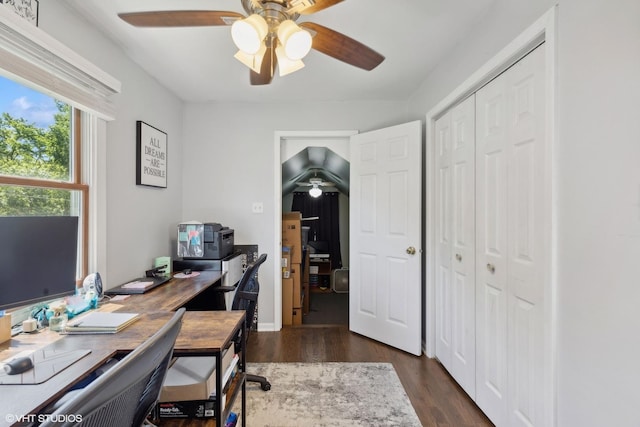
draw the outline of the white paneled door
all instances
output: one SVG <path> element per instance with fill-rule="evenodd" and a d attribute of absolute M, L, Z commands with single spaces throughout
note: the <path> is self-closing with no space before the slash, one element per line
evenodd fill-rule
<path fill-rule="evenodd" d="M 548 246 L 545 222 L 551 206 L 546 177 L 547 164 L 545 93 L 545 48 L 543 44 L 476 93 L 477 115 L 476 160 L 477 184 L 477 239 L 476 285 L 477 350 L 476 401 L 479 406 L 497 426 L 542 426 L 545 418 L 545 343 L 551 342 L 545 335 L 545 315 L 549 307 L 544 293 L 548 262 L 544 248 Z"/>
<path fill-rule="evenodd" d="M 421 121 L 417 121 L 351 136 L 350 219 L 350 329 L 355 332 L 416 355 L 421 355 L 422 330 L 421 277 L 421 182 Z"/>
<path fill-rule="evenodd" d="M 435 123 L 436 139 L 436 163 L 437 167 L 435 188 L 438 210 L 435 214 L 437 235 L 436 255 L 436 298 L 439 309 L 436 320 L 436 356 L 456 380 L 471 397 L 475 396 L 475 250 L 475 99 L 473 95 L 450 110 Z"/>

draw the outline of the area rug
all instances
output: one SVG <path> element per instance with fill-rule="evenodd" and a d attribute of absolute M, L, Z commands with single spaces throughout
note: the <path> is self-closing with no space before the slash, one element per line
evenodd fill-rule
<path fill-rule="evenodd" d="M 271 390 L 264 392 L 257 383 L 247 383 L 247 425 L 253 427 L 262 426 L 266 427 L 381 426 L 422 426 L 391 363 L 251 363 L 247 365 L 249 373 L 266 376 L 271 384 Z"/>

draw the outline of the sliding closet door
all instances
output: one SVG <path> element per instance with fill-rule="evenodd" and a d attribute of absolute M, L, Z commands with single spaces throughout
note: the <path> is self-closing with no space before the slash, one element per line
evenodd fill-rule
<path fill-rule="evenodd" d="M 471 397 L 475 396 L 475 179 L 475 99 L 471 96 L 448 112 L 436 122 L 436 162 L 438 169 L 436 183 L 438 244 L 436 250 L 437 275 L 436 296 L 438 304 L 436 354 L 446 368 Z"/>
<path fill-rule="evenodd" d="M 477 111 L 476 161 L 477 175 L 477 263 L 476 267 L 477 317 L 477 354 L 476 401 L 479 406 L 497 426 L 523 426 L 542 425 L 544 418 L 545 341 L 545 309 L 544 280 L 547 264 L 543 248 L 547 246 L 545 220 L 549 207 L 548 184 L 546 180 L 545 95 L 544 44 L 535 50 L 476 93 Z"/>

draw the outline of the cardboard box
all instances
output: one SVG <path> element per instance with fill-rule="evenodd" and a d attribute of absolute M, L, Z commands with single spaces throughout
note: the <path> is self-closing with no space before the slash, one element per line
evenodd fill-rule
<path fill-rule="evenodd" d="M 291 260 L 291 247 L 287 246 L 283 246 L 282 249 L 282 256 L 281 260 L 282 272 L 282 277 L 285 278 L 289 278 L 290 276 Z"/>
<path fill-rule="evenodd" d="M 217 418 L 217 399 L 212 399 L 189 401 L 167 402 L 162 402 L 157 404 L 154 409 L 153 414 L 153 419 L 196 419 Z M 222 407 L 224 407 L 226 402 L 223 395 Z"/>
<path fill-rule="evenodd" d="M 298 307 L 293 309 L 293 314 L 292 318 L 293 322 L 292 321 L 293 325 L 301 325 L 302 323 L 303 312 L 301 307 Z"/>
<path fill-rule="evenodd" d="M 294 308 L 301 307 L 302 295 L 302 279 L 301 264 L 292 264 L 290 278 L 293 279 L 293 295 L 292 299 Z"/>
<path fill-rule="evenodd" d="M 282 324 L 287 326 L 292 325 L 293 321 L 293 279 L 289 278 L 290 279 L 282 279 Z"/>
<path fill-rule="evenodd" d="M 169 402 L 184 401 L 205 400 L 209 399 L 211 395 L 216 393 L 216 364 L 215 357 L 178 357 L 170 367 L 167 372 L 160 395 L 159 402 Z M 234 364 L 234 351 L 230 348 L 223 353 L 222 360 L 223 386 L 230 377 L 230 368 Z"/>
<path fill-rule="evenodd" d="M 282 220 L 282 245 L 291 247 L 291 262 L 300 264 L 302 261 L 302 244 L 301 221 L 301 212 L 290 212 L 288 213 L 283 213 Z"/>
<path fill-rule="evenodd" d="M 0 343 L 3 343 L 11 339 L 11 314 L 4 314 L 0 319 Z"/>

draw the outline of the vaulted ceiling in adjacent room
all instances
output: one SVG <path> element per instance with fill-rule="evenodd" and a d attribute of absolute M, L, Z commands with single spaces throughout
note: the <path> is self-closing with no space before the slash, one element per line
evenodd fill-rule
<path fill-rule="evenodd" d="M 349 195 L 349 162 L 331 150 L 325 147 L 313 147 L 311 146 L 306 148 L 287 160 L 282 165 L 282 195 L 290 193 L 298 188 L 301 183 L 307 183 L 312 182 L 316 179 L 328 184 L 347 196 Z M 307 187 L 308 185 L 302 184 Z"/>

